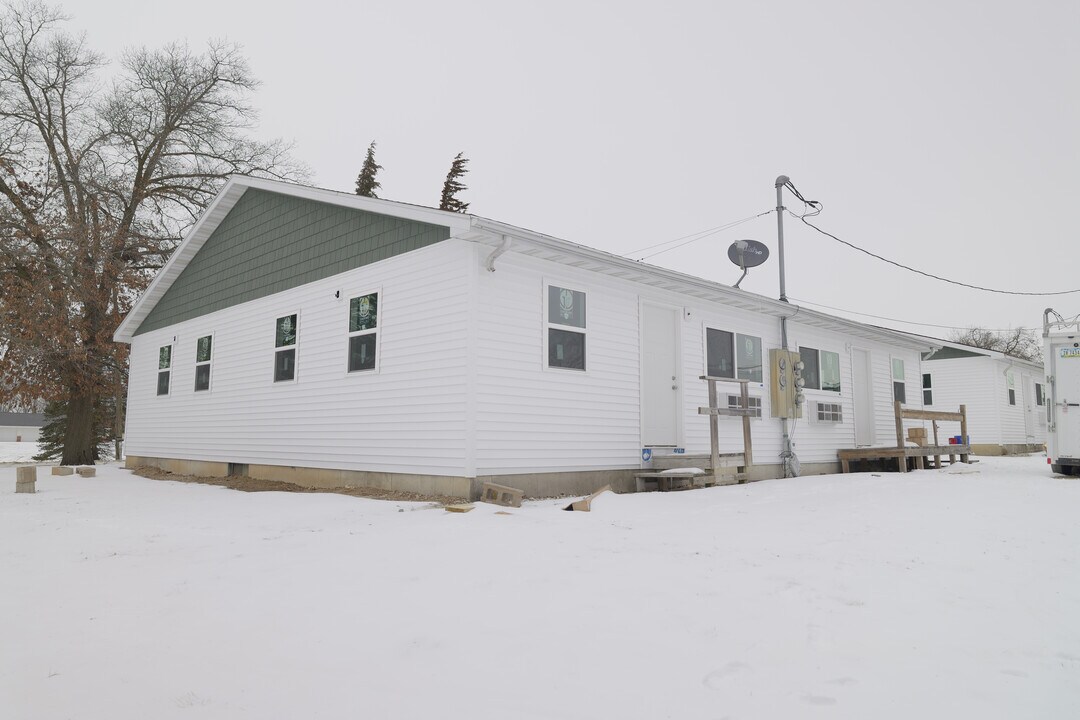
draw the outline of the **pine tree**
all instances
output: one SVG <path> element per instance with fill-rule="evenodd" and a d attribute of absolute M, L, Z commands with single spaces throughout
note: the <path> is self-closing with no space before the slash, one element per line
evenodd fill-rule
<path fill-rule="evenodd" d="M 377 164 L 374 155 L 376 144 L 373 140 L 367 150 L 367 154 L 360 173 L 357 178 L 355 192 L 356 194 L 364 197 L 377 198 L 376 190 L 381 188 L 381 184 L 376 179 L 378 171 L 382 169 L 382 166 Z"/>
<path fill-rule="evenodd" d="M 62 401 L 51 401 L 46 404 L 44 411 L 44 423 L 40 431 L 38 443 L 39 453 L 32 458 L 36 461 L 45 461 L 61 459 L 64 450 L 65 438 L 67 431 L 67 403 Z M 94 444 L 92 452 L 92 461 L 97 461 L 115 454 L 110 444 L 117 439 L 117 429 L 114 422 L 117 398 L 105 396 L 98 399 L 98 404 L 95 408 L 93 419 L 93 430 Z"/>
<path fill-rule="evenodd" d="M 44 410 L 44 423 L 40 431 L 38 443 L 39 453 L 32 458 L 36 461 L 46 461 L 60 458 L 63 452 L 64 442 L 66 431 L 66 403 L 55 401 L 49 401 Z"/>
<path fill-rule="evenodd" d="M 461 201 L 456 197 L 457 193 L 466 190 L 466 186 L 458 180 L 469 171 L 464 167 L 468 164 L 469 160 L 463 157 L 463 152 L 459 152 L 453 161 L 444 184 L 439 209 L 463 213 L 467 211 L 469 204 Z"/>

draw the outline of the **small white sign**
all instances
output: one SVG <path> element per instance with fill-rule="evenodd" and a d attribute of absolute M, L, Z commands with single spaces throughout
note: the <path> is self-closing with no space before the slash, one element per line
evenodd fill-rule
<path fill-rule="evenodd" d="M 1072 347 L 1060 348 L 1060 357 L 1064 359 L 1065 358 L 1080 358 L 1080 348 Z"/>

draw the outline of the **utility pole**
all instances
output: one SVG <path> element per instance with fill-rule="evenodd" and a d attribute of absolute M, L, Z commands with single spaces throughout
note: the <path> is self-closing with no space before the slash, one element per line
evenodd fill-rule
<path fill-rule="evenodd" d="M 780 301 L 787 304 L 786 287 L 783 224 L 783 214 L 784 210 L 782 194 L 784 186 L 791 182 L 787 175 L 780 175 L 775 180 L 778 236 L 779 276 Z M 789 431 L 788 421 L 787 417 L 782 417 L 782 451 L 781 455 L 784 477 L 794 477 L 798 476 L 797 465 Z M 783 351 L 788 351 L 787 314 L 780 318 L 782 347 Z M 772 372 L 777 372 L 779 368 L 772 368 Z"/>

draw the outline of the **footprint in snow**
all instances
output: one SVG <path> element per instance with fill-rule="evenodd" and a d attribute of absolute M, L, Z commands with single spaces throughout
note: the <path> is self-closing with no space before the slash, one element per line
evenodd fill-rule
<path fill-rule="evenodd" d="M 833 705 L 837 703 L 837 699 L 830 697 L 807 694 L 802 696 L 802 700 L 808 704 L 820 706 Z"/>
<path fill-rule="evenodd" d="M 707 687 L 714 690 L 721 689 L 725 684 L 726 679 L 747 670 L 751 669 L 749 665 L 738 661 L 735 661 L 728 664 L 723 668 L 712 671 L 703 678 L 702 683 Z"/>

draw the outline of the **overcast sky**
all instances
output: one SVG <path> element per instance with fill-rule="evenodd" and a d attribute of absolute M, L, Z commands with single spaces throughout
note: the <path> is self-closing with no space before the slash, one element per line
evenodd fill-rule
<path fill-rule="evenodd" d="M 241 43 L 262 86 L 254 100 L 262 113 L 261 136 L 290 139 L 318 186 L 351 192 L 368 143 L 376 140 L 383 198 L 435 206 L 452 157 L 460 150 L 471 160 L 463 198 L 477 214 L 622 255 L 773 209 L 775 177 L 786 173 L 806 197 L 825 203 L 815 223 L 843 239 L 898 262 L 963 282 L 1005 290 L 1038 292 L 1080 289 L 1080 238 L 1073 212 L 1080 198 L 1077 162 L 1080 151 L 1080 3 L 1075 0 L 903 2 L 604 2 L 422 1 L 280 2 L 85 0 L 63 4 L 91 46 L 115 59 L 129 45 L 159 46 L 178 39 L 200 48 L 212 37 Z M 1037 327 L 1047 305 L 1069 315 L 1080 313 L 1080 292 L 1057 297 L 1006 296 L 955 287 L 886 265 L 823 237 L 788 215 L 785 219 L 787 293 L 793 301 L 938 326 Z M 647 260 L 652 263 L 732 285 L 741 274 L 726 258 L 727 245 L 742 237 L 765 242 L 774 256 L 742 282 L 743 289 L 777 297 L 776 214 L 771 214 Z M 834 314 L 944 338 L 950 329 L 904 324 L 828 309 Z M 801 212 L 801 203 L 785 194 L 787 207 Z"/>

